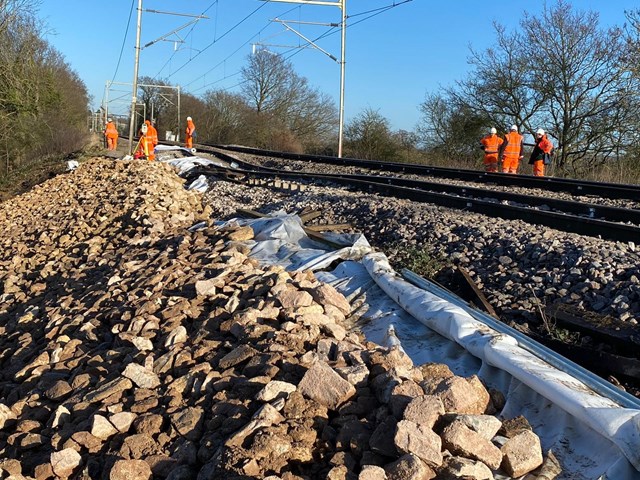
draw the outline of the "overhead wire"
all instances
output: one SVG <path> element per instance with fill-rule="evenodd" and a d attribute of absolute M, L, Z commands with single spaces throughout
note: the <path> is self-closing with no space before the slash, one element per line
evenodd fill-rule
<path fill-rule="evenodd" d="M 127 37 L 129 31 L 132 14 L 135 4 L 135 0 L 132 0 L 132 2 L 126 27 L 119 56 L 116 67 L 115 71 L 112 78 L 111 83 L 113 83 L 118 72 L 122 57 L 126 42 Z"/>
<path fill-rule="evenodd" d="M 185 85 L 185 88 L 199 80 L 204 77 L 223 64 L 232 57 L 240 50 L 252 41 L 255 37 L 260 35 L 270 24 L 270 22 L 254 34 L 246 41 L 224 59 L 217 64 L 206 72 Z M 289 13 L 299 7 L 294 7 L 290 9 L 281 13 L 280 16 L 285 15 Z M 196 91 L 201 89 L 204 87 L 199 87 Z"/>
<path fill-rule="evenodd" d="M 268 2 L 265 2 L 253 11 L 216 39 L 209 44 L 175 71 L 166 78 L 170 78 L 184 68 L 195 59 L 211 47 L 220 40 L 226 36 L 246 21 L 260 10 L 266 6 Z"/>
<path fill-rule="evenodd" d="M 414 0 L 403 0 L 386 6 L 362 12 L 347 16 L 347 19 L 354 17 L 370 14 L 372 14 L 351 24 L 347 25 L 347 29 L 394 8 L 412 1 Z M 331 27 L 331 28 L 311 41 L 314 43 L 322 39 L 339 32 L 338 27 Z M 239 75 L 242 71 L 238 71 L 233 74 L 228 75 L 221 79 L 209 83 L 193 91 L 198 91 L 231 77 Z M 298 54 L 302 49 L 298 47 L 287 50 L 282 54 L 285 55 L 289 52 L 294 52 L 283 59 L 288 60 Z M 226 91 L 246 83 L 246 81 L 242 81 L 232 86 L 222 89 Z M 248 43 L 246 41 L 242 46 L 237 49 L 234 53 Z M 186 85 L 187 86 L 193 83 L 193 81 Z M 211 72 L 214 69 L 211 69 L 207 72 Z M 217 68 L 221 63 L 213 68 Z M 198 79 L 202 78 L 201 75 Z"/>
<path fill-rule="evenodd" d="M 177 53 L 178 50 L 175 50 L 169 58 L 157 73 L 151 78 L 155 80 L 172 60 Z M 216 4 L 216 8 L 220 0 L 214 0 L 206 9 L 202 11 L 201 16 L 211 9 Z M 185 36 L 185 38 L 189 37 L 195 28 L 197 24 L 193 24 Z M 216 17 L 216 30 L 217 28 L 217 15 Z M 216 34 L 214 30 L 214 39 Z"/>
<path fill-rule="evenodd" d="M 170 78 L 184 68 L 195 59 L 254 15 L 270 1 L 266 0 L 262 5 L 258 7 L 217 38 L 213 37 L 215 39 L 166 78 Z M 392 4 L 346 16 L 348 19 L 365 15 L 369 15 L 347 26 L 347 28 L 354 26 L 401 5 L 411 2 L 412 0 L 405 0 L 401 1 L 394 1 Z M 222 65 L 266 29 L 269 24 L 267 25 L 254 34 L 246 41 L 224 59 L 204 73 L 185 85 L 185 88 L 193 84 Z M 193 93 L 232 77 L 239 75 L 242 71 L 238 71 L 197 88 Z M 339 32 L 338 27 L 331 27 L 330 29 L 312 40 L 313 43 Z M 284 59 L 288 60 L 298 54 L 303 49 L 300 47 L 296 47 L 284 52 L 283 55 L 293 52 Z M 228 90 L 234 88 L 247 82 L 240 82 L 232 86 L 221 90 Z M 163 70 L 176 52 L 172 56 L 165 64 L 154 78 Z M 284 15 L 299 7 L 297 6 L 279 15 Z M 218 4 L 218 0 L 213 3 Z M 207 10 L 211 8 L 212 4 Z M 193 30 L 194 26 L 189 33 Z"/>

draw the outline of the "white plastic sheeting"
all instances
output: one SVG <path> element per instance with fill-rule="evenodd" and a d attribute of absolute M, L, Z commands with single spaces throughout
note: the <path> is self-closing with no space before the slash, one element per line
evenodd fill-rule
<path fill-rule="evenodd" d="M 157 145 L 155 149 L 157 160 L 170 164 L 178 169 L 178 172 L 181 176 L 197 166 L 217 165 L 226 167 L 227 165 L 222 162 L 201 157 L 194 155 L 192 151 L 183 147 L 161 145 Z M 202 176 L 187 186 L 189 190 L 194 189 L 203 193 L 207 191 L 209 187 L 206 177 Z M 180 158 L 175 158 L 167 154 L 170 152 L 180 152 L 188 156 Z"/>
<path fill-rule="evenodd" d="M 499 333 L 471 316 L 463 309 L 431 293 L 416 287 L 397 276 L 382 253 L 373 253 L 363 236 L 348 236 L 349 245 L 333 251 L 306 236 L 299 218 L 280 213 L 273 217 L 254 220 L 233 220 L 234 223 L 251 225 L 255 233 L 254 241 L 248 242 L 252 256 L 264 263 L 282 265 L 289 270 L 309 269 L 316 272 L 317 278 L 333 285 L 356 305 L 357 323 L 369 340 L 381 344 L 388 340 L 389 326 L 393 323 L 395 336 L 401 340 L 403 348 L 417 364 L 436 362 L 447 364 L 456 374 L 466 376 L 477 374 L 488 386 L 504 392 L 507 402 L 500 416 L 507 419 L 524 414 L 540 438 L 545 451 L 551 449 L 562 464 L 563 472 L 559 478 L 588 480 L 595 479 L 626 480 L 640 479 L 640 410 L 621 408 L 611 400 L 596 393 L 575 378 L 553 367 L 519 346 L 513 337 Z M 335 235 L 330 239 L 334 243 L 344 243 Z M 325 271 L 330 265 L 336 267 L 331 271 Z"/>

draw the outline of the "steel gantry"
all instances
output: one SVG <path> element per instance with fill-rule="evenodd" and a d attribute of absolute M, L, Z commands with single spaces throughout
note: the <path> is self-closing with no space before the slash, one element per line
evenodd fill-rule
<path fill-rule="evenodd" d="M 338 153 L 338 157 L 342 158 L 343 142 L 344 120 L 345 81 L 346 49 L 346 22 L 347 18 L 346 9 L 346 0 L 327 1 L 321 0 L 261 0 L 263 1 L 287 3 L 293 3 L 307 5 L 315 5 L 340 7 L 342 16 L 341 27 L 341 58 L 339 63 L 341 67 L 340 80 L 340 95 L 339 118 L 339 130 Z M 316 46 L 312 42 L 305 38 L 310 44 Z M 290 27 L 286 27 L 291 30 Z M 319 49 L 325 53 L 322 49 Z"/>

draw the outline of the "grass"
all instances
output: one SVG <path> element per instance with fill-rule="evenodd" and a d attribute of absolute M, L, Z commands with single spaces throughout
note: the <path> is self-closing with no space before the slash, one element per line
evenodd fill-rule
<path fill-rule="evenodd" d="M 395 260 L 402 268 L 406 268 L 419 275 L 425 278 L 433 279 L 436 275 L 447 263 L 442 254 L 427 251 L 427 250 L 415 247 L 406 247 L 400 244 L 391 249 L 395 251 Z"/>

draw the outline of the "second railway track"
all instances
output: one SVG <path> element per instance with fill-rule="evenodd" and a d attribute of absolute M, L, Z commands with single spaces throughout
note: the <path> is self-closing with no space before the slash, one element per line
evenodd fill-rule
<path fill-rule="evenodd" d="M 235 162 L 242 170 L 235 170 L 236 175 L 252 178 L 266 179 L 281 178 L 291 180 L 299 179 L 304 182 L 332 182 L 341 186 L 398 198 L 450 207 L 508 219 L 519 219 L 524 221 L 578 234 L 625 242 L 637 242 L 640 237 L 640 209 L 625 208 L 517 193 L 392 176 L 327 173 L 320 174 L 300 171 L 295 172 L 258 165 L 224 153 L 218 147 L 202 146 L 200 151 L 217 156 L 230 163 Z M 197 173 L 215 173 L 201 168 Z M 510 175 L 507 179 L 518 180 L 518 176 Z M 614 190 L 614 199 L 622 192 Z M 234 149 L 251 150 L 243 147 L 229 147 Z M 252 156 L 257 154 L 252 150 Z"/>

